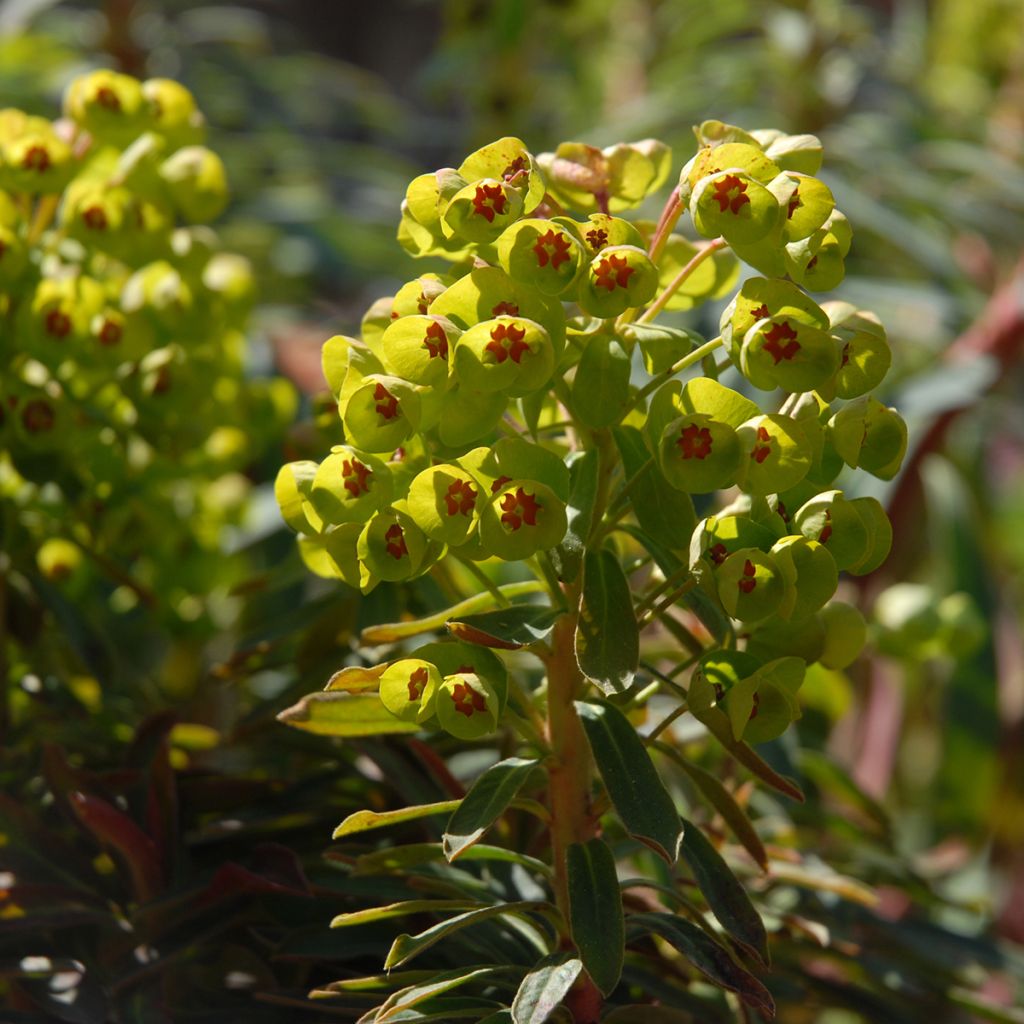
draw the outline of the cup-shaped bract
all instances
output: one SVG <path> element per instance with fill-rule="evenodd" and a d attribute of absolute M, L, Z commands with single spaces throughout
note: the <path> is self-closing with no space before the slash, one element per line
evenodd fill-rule
<path fill-rule="evenodd" d="M 0 135 L 0 187 L 14 194 L 38 195 L 59 193 L 65 186 L 73 173 L 72 152 L 68 143 L 58 136 L 49 123 L 42 119 L 32 117 L 24 131 L 4 140 Z"/>
<path fill-rule="evenodd" d="M 809 500 L 797 510 L 793 517 L 793 526 L 804 536 L 827 548 L 840 571 L 851 570 L 867 558 L 873 547 L 868 525 L 859 513 L 853 502 L 847 500 L 840 490 L 831 490 L 819 494 Z"/>
<path fill-rule="evenodd" d="M 873 313 L 859 310 L 848 302 L 825 303 L 824 308 L 829 316 L 834 336 L 840 348 L 840 364 L 832 384 L 832 390 L 837 397 L 844 399 L 857 398 L 872 391 L 882 382 L 891 365 L 891 354 L 884 327 Z"/>
<path fill-rule="evenodd" d="M 513 137 L 504 137 L 477 150 L 465 158 L 458 169 L 458 175 L 467 183 L 484 179 L 499 180 L 522 195 L 522 214 L 529 215 L 541 203 L 545 192 L 545 182 L 534 158 L 520 139 Z"/>
<path fill-rule="evenodd" d="M 359 536 L 357 546 L 358 557 L 373 578 L 391 582 L 409 579 L 418 574 L 428 554 L 428 539 L 412 518 L 406 513 L 394 508 L 388 508 L 377 513 L 367 522 Z"/>
<path fill-rule="evenodd" d="M 695 185 L 690 201 L 690 209 L 696 229 L 706 238 L 724 237 L 727 241 L 741 246 L 756 243 L 768 236 L 776 226 L 782 213 L 777 199 L 768 189 L 742 170 L 736 167 L 705 176 Z"/>
<path fill-rule="evenodd" d="M 764 414 L 748 420 L 738 428 L 737 433 L 745 457 L 741 462 L 741 488 L 756 496 L 788 490 L 805 477 L 811 465 L 812 454 L 801 428 L 792 418 L 777 414 Z"/>
<path fill-rule="evenodd" d="M 59 278 L 41 278 L 18 312 L 19 337 L 24 348 L 31 352 L 47 365 L 53 367 L 58 361 L 82 355 L 89 337 L 92 317 L 103 309 L 107 294 L 102 285 L 93 278 L 84 274 Z"/>
<path fill-rule="evenodd" d="M 391 482 L 388 467 L 383 461 L 347 446 L 336 446 L 318 468 L 310 487 L 308 498 L 320 519 L 326 524 L 335 525 L 351 522 L 365 523 L 373 513 L 384 507 L 391 498 Z"/>
<path fill-rule="evenodd" d="M 143 81 L 141 88 L 147 110 L 147 118 L 150 128 L 165 138 L 171 149 L 201 143 L 205 132 L 205 119 L 198 109 L 192 93 L 179 82 L 164 78 L 154 78 Z"/>
<path fill-rule="evenodd" d="M 792 606 L 787 609 L 784 617 L 796 621 L 809 617 L 825 605 L 834 595 L 838 582 L 838 571 L 833 557 L 824 545 L 800 535 L 783 537 L 772 546 L 771 553 L 779 565 L 793 581 L 794 597 Z"/>
<path fill-rule="evenodd" d="M 525 317 L 502 315 L 474 325 L 461 335 L 455 348 L 454 365 L 458 380 L 472 391 L 501 392 L 511 396 L 523 396 L 535 391 L 547 382 L 554 368 L 554 352 L 550 337 L 542 325 Z"/>
<path fill-rule="evenodd" d="M 361 378 L 343 403 L 342 418 L 346 434 L 353 446 L 370 453 L 391 453 L 412 435 L 419 421 L 420 399 L 413 385 L 397 377 L 380 374 L 371 374 Z"/>
<path fill-rule="evenodd" d="M 808 175 L 786 172 L 785 177 L 796 186 L 789 195 L 785 210 L 784 234 L 787 242 L 792 242 L 808 237 L 828 220 L 834 208 L 834 199 L 828 187 L 818 179 Z"/>
<path fill-rule="evenodd" d="M 692 493 L 706 493 L 732 486 L 740 475 L 744 453 L 735 429 L 703 413 L 689 413 L 674 420 L 664 428 L 658 450 L 659 463 L 668 482 L 680 490 Z"/>
<path fill-rule="evenodd" d="M 694 530 L 690 543 L 690 564 L 696 566 L 702 559 L 714 566 L 721 565 L 729 555 L 741 549 L 754 547 L 766 553 L 770 550 L 775 538 L 771 530 L 747 516 L 718 513 L 701 521 Z"/>
<path fill-rule="evenodd" d="M 480 244 L 492 243 L 513 223 L 523 214 L 523 198 L 519 190 L 503 180 L 485 178 L 470 183 L 457 191 L 447 205 L 443 217 L 444 222 L 452 233 L 467 241 Z"/>
<path fill-rule="evenodd" d="M 480 528 L 480 544 L 484 551 L 508 561 L 522 561 L 541 550 L 555 547 L 563 539 L 567 527 L 566 506 L 550 488 L 538 481 L 520 478 L 507 481 L 495 490 L 481 511 Z"/>
<path fill-rule="evenodd" d="M 578 301 L 584 311 L 596 317 L 605 318 L 616 317 L 628 309 L 642 306 L 654 297 L 658 284 L 658 271 L 645 251 L 640 247 L 627 245 L 605 247 L 591 260 L 581 278 L 578 291 Z"/>
<path fill-rule="evenodd" d="M 417 658 L 407 658 L 391 663 L 380 677 L 379 690 L 381 701 L 390 712 L 402 721 L 422 723 L 433 716 L 437 698 L 442 682 L 442 677 L 437 667 L 429 661 Z"/>
<path fill-rule="evenodd" d="M 477 524 L 479 510 L 485 504 L 487 497 L 479 481 L 465 469 L 453 463 L 444 463 L 424 469 L 412 480 L 407 501 L 410 514 L 430 539 L 452 546 L 461 545 L 467 540 Z"/>
<path fill-rule="evenodd" d="M 776 612 L 779 606 L 788 598 L 789 582 L 773 556 L 755 548 L 741 548 L 728 556 L 714 572 L 719 598 L 727 613 L 733 618 L 745 623 L 753 623 L 767 618 Z"/>
<path fill-rule="evenodd" d="M 499 716 L 499 698 L 494 688 L 487 679 L 472 672 L 456 672 L 443 678 L 435 703 L 435 709 L 438 722 L 443 729 L 459 739 L 468 740 L 478 739 L 493 732 L 497 727 Z"/>
<path fill-rule="evenodd" d="M 807 392 L 825 385 L 835 374 L 840 364 L 840 352 L 835 340 L 828 331 L 787 316 L 760 319 L 750 327 L 742 343 L 740 365 L 743 373 L 756 387 L 770 391 L 778 387 L 793 393 Z"/>
<path fill-rule="evenodd" d="M 133 77 L 106 69 L 101 69 L 74 79 L 65 94 L 64 105 L 65 114 L 86 130 L 99 141 L 121 144 L 131 140 L 139 131 L 144 111 L 144 99 L 141 83 Z"/>
<path fill-rule="evenodd" d="M 121 292 L 120 303 L 126 314 L 140 314 L 150 321 L 157 329 L 167 333 L 178 333 L 192 311 L 194 304 L 193 290 L 180 271 L 168 260 L 158 260 L 141 267 L 125 282 Z"/>
<path fill-rule="evenodd" d="M 274 492 L 282 517 L 287 525 L 297 533 L 319 533 L 323 526 L 323 520 L 312 504 L 311 493 L 315 477 L 319 469 L 317 463 L 311 460 L 300 460 L 282 465 L 275 479 Z"/>
<path fill-rule="evenodd" d="M 216 218 L 227 205 L 228 197 L 227 175 L 223 163 L 218 155 L 204 146 L 193 145 L 184 147 L 176 151 L 161 164 L 159 173 L 175 206 L 186 220 L 198 223 L 206 223 Z"/>
<path fill-rule="evenodd" d="M 824 647 L 819 659 L 827 668 L 842 670 L 849 666 L 860 654 L 865 644 L 867 633 L 864 617 L 858 609 L 848 603 L 840 601 L 832 601 L 821 610 L 820 617 L 825 630 Z"/>
<path fill-rule="evenodd" d="M 507 273 L 515 279 L 536 288 L 545 294 L 555 296 L 566 292 L 574 283 L 583 260 L 583 249 L 579 240 L 572 232 L 552 221 L 541 219 L 528 219 L 516 222 L 503 232 L 497 243 L 499 261 Z"/>
<path fill-rule="evenodd" d="M 828 437 L 835 449 L 847 464 L 853 468 L 859 467 L 884 480 L 891 480 L 899 470 L 906 452 L 908 441 L 907 425 L 894 409 L 888 408 L 874 398 L 865 395 L 848 403 L 828 421 Z"/>
<path fill-rule="evenodd" d="M 454 324 L 442 317 L 416 314 L 395 319 L 384 331 L 378 347 L 388 371 L 415 384 L 444 390 L 447 385 L 453 350 L 461 332 Z"/>
<path fill-rule="evenodd" d="M 443 413 L 436 427 L 438 439 L 448 448 L 461 449 L 488 436 L 496 429 L 507 406 L 507 398 L 502 391 L 479 391 L 457 384 L 445 395 Z"/>

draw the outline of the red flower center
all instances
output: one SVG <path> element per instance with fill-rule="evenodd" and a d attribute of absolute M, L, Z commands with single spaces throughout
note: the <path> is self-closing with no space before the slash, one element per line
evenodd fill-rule
<path fill-rule="evenodd" d="M 746 193 L 748 185 L 735 175 L 726 175 L 713 183 L 714 187 L 713 200 L 718 202 L 720 213 L 731 211 L 734 215 L 739 213 L 741 208 L 750 203 L 749 197 Z"/>
<path fill-rule="evenodd" d="M 602 259 L 595 271 L 596 286 L 604 288 L 610 292 L 617 286 L 626 287 L 630 276 L 635 272 L 635 268 L 629 266 L 625 256 L 613 255 Z"/>
<path fill-rule="evenodd" d="M 385 534 L 386 550 L 394 559 L 398 560 L 408 555 L 408 549 L 405 541 L 403 528 L 397 523 L 393 523 L 388 529 Z"/>
<path fill-rule="evenodd" d="M 790 200 L 787 207 L 787 219 L 792 219 L 797 209 L 803 206 L 802 200 L 799 197 L 799 189 L 797 189 Z"/>
<path fill-rule="evenodd" d="M 410 701 L 416 701 L 420 699 L 428 682 L 429 675 L 427 669 L 421 666 L 411 673 L 408 682 L 408 691 Z"/>
<path fill-rule="evenodd" d="M 30 147 L 23 156 L 22 163 L 23 168 L 29 170 L 33 170 L 43 173 L 48 170 L 51 165 L 50 154 L 44 146 L 38 145 Z"/>
<path fill-rule="evenodd" d="M 97 90 L 95 98 L 97 103 L 107 109 L 113 111 L 121 111 L 121 103 L 116 93 L 110 87 L 104 86 Z"/>
<path fill-rule="evenodd" d="M 342 475 L 344 486 L 354 500 L 361 495 L 369 492 L 370 486 L 369 481 L 373 474 L 371 470 L 357 459 L 353 458 L 344 460 L 342 464 Z"/>
<path fill-rule="evenodd" d="M 503 214 L 507 201 L 504 191 L 500 185 L 478 185 L 475 190 L 475 194 L 472 201 L 474 214 L 483 216 L 489 223 L 493 223 L 496 214 Z"/>
<path fill-rule="evenodd" d="M 99 206 L 94 205 L 85 210 L 82 215 L 82 219 L 88 228 L 94 230 L 106 230 L 108 226 L 108 221 L 104 210 Z"/>
<path fill-rule="evenodd" d="M 448 342 L 447 337 L 441 325 L 435 321 L 428 326 L 422 343 L 427 349 L 429 358 L 440 358 L 447 361 L 448 357 Z"/>
<path fill-rule="evenodd" d="M 398 413 L 398 401 L 381 383 L 377 383 L 373 393 L 373 397 L 376 403 L 375 410 L 384 420 L 388 421 L 397 417 Z"/>
<path fill-rule="evenodd" d="M 497 317 L 501 315 L 519 316 L 519 307 L 517 304 L 503 301 L 499 303 L 491 310 L 491 317 Z"/>
<path fill-rule="evenodd" d="M 694 458 L 702 460 L 712 453 L 712 439 L 709 429 L 692 424 L 682 430 L 676 443 L 680 450 L 681 457 L 686 460 Z"/>
<path fill-rule="evenodd" d="M 41 399 L 34 399 L 26 403 L 22 411 L 22 422 L 28 431 L 34 433 L 49 431 L 53 428 L 55 421 L 55 414 L 49 403 Z"/>
<path fill-rule="evenodd" d="M 515 364 L 520 364 L 524 354 L 530 352 L 529 346 L 525 341 L 526 330 L 513 324 L 500 323 L 490 331 L 491 342 L 486 345 L 486 349 L 494 356 L 496 363 L 503 364 L 510 357 Z"/>
<path fill-rule="evenodd" d="M 756 569 L 753 563 L 749 559 L 745 561 L 743 572 L 743 576 L 738 582 L 738 587 L 740 591 L 746 594 L 750 593 L 755 589 L 757 585 L 755 577 L 756 573 Z"/>
<path fill-rule="evenodd" d="M 827 543 L 833 532 L 833 528 L 831 524 L 831 515 L 830 510 L 826 510 L 825 515 L 825 525 L 819 535 L 819 542 L 823 544 Z"/>
<path fill-rule="evenodd" d="M 444 497 L 447 509 L 447 515 L 451 517 L 460 514 L 467 516 L 471 514 L 475 506 L 477 491 L 468 480 L 456 479 L 449 487 Z"/>
<path fill-rule="evenodd" d="M 599 251 L 608 244 L 608 233 L 603 229 L 593 229 L 586 233 L 585 237 L 589 245 L 595 252 Z"/>
<path fill-rule="evenodd" d="M 721 565 L 729 554 L 728 550 L 723 543 L 718 542 L 709 549 L 709 555 L 714 564 Z"/>
<path fill-rule="evenodd" d="M 537 501 L 535 495 L 527 494 L 522 487 L 518 487 L 515 492 L 508 492 L 501 498 L 500 505 L 502 511 L 501 522 L 513 531 L 518 531 L 524 523 L 529 526 L 536 526 L 538 512 L 543 508 Z"/>
<path fill-rule="evenodd" d="M 801 348 L 797 339 L 797 334 L 786 320 L 775 324 L 764 334 L 765 342 L 763 349 L 772 356 L 774 365 L 778 365 L 779 361 L 792 359 Z"/>
<path fill-rule="evenodd" d="M 756 320 L 764 319 L 771 315 L 769 310 L 766 304 L 762 303 L 761 305 L 751 310 L 751 316 Z"/>
<path fill-rule="evenodd" d="M 50 335 L 61 338 L 65 337 L 71 331 L 71 321 L 69 316 L 60 309 L 56 309 L 49 312 L 45 319 L 45 329 Z"/>
<path fill-rule="evenodd" d="M 98 339 L 103 346 L 113 346 L 119 344 L 123 336 L 123 328 L 117 323 L 110 320 L 105 320 L 102 327 L 98 333 Z"/>
<path fill-rule="evenodd" d="M 457 712 L 464 715 L 468 718 L 472 717 L 474 713 L 487 711 L 486 698 L 467 683 L 459 682 L 452 688 L 451 697 Z"/>
<path fill-rule="evenodd" d="M 758 464 L 762 464 L 771 454 L 771 436 L 766 428 L 762 426 L 758 428 L 757 437 L 758 443 L 751 452 L 751 456 Z"/>
<path fill-rule="evenodd" d="M 533 247 L 533 251 L 537 258 L 540 267 L 546 267 L 550 263 L 551 268 L 555 270 L 563 263 L 569 261 L 570 241 L 564 233 L 550 229 L 545 234 L 538 237 Z"/>

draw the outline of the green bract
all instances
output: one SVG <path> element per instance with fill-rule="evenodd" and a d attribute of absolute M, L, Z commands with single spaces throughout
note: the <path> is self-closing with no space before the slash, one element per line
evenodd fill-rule
<path fill-rule="evenodd" d="M 776 738 L 801 717 L 800 690 L 810 666 L 813 703 L 853 660 L 865 640 L 861 613 L 834 600 L 842 573 L 865 574 L 880 566 L 892 543 L 892 529 L 877 499 L 843 496 L 836 476 L 860 469 L 891 480 L 906 451 L 906 427 L 878 397 L 892 357 L 875 316 L 839 300 L 820 305 L 806 292 L 838 285 L 852 236 L 829 188 L 815 176 L 822 159 L 818 139 L 707 122 L 696 129 L 699 144 L 657 220 L 635 222 L 617 214 L 636 206 L 668 177 L 671 154 L 655 141 L 607 147 L 568 142 L 535 159 L 520 139 L 505 137 L 410 183 L 402 206 L 398 240 L 413 255 L 443 257 L 443 271 L 418 275 L 369 307 L 355 337 L 335 336 L 323 345 L 322 366 L 330 394 L 318 402 L 318 452 L 282 468 L 274 493 L 312 571 L 364 591 L 425 576 L 423 587 L 396 586 L 397 622 L 365 628 L 352 651 L 381 663 L 358 669 L 359 701 L 336 703 L 339 737 L 422 729 L 438 753 L 417 747 L 445 788 L 460 796 L 438 848 L 448 861 L 463 857 L 504 813 L 515 812 L 501 832 L 547 861 L 544 878 L 523 882 L 496 870 L 504 900 L 513 889 L 532 894 L 514 904 L 479 898 L 485 878 L 438 862 L 431 845 L 351 854 L 356 874 L 407 856 L 431 863 L 424 891 L 470 897 L 469 909 L 393 943 L 388 971 L 463 925 L 502 916 L 542 914 L 555 924 L 506 993 L 496 980 L 482 1005 L 445 995 L 475 974 L 430 976 L 392 993 L 366 1020 L 415 1013 L 517 1021 L 554 1019 L 556 1001 L 579 997 L 573 1017 L 645 1020 L 655 948 L 632 943 L 655 932 L 718 985 L 766 1020 L 773 1013 L 770 993 L 742 962 L 768 964 L 766 928 L 726 860 L 731 843 L 709 842 L 680 803 L 695 785 L 762 868 L 769 856 L 733 792 L 732 768 L 715 774 L 693 762 L 716 746 L 788 797 L 800 792 L 750 747 Z M 642 847 L 667 863 L 657 877 L 666 896 L 680 852 L 717 925 L 665 913 L 637 914 L 622 900 L 616 863 Z M 156 257 L 126 290 L 159 333 L 161 299 L 188 312 L 185 294 Z M 727 298 L 715 339 L 659 317 Z M 370 815 L 383 825 L 448 811 L 453 801 Z M 727 1004 L 701 1002 L 693 990 L 679 1006 L 695 1019 L 719 1019 Z M 461 741 L 473 746 L 452 776 L 436 770 Z M 170 337 L 150 370 L 177 369 Z M 644 1000 L 606 1014 L 596 1008 L 601 997 Z M 655 994 L 669 1008 L 688 969 Z M 81 224 L 92 195 L 85 190 L 68 223 Z M 522 859 L 518 848 L 487 850 L 486 858 Z M 723 930 L 745 955 L 735 958 L 718 939 Z M 516 939 L 541 932 L 521 920 Z M 689 711 L 705 728 L 677 723 Z M 512 652 L 508 670 L 493 650 Z"/>

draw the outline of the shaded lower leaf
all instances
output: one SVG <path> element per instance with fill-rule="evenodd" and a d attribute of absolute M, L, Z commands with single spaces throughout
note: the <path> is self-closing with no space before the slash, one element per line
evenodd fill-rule
<path fill-rule="evenodd" d="M 624 955 L 624 925 L 622 901 L 614 858 L 608 846 L 598 837 L 583 844 L 570 844 L 567 853 L 567 867 L 571 934 L 587 971 L 596 986 L 606 997 L 615 989 L 621 975 Z"/>
<path fill-rule="evenodd" d="M 366 810 L 355 812 L 344 819 L 334 831 L 332 838 L 337 839 L 347 835 L 440 814 L 451 814 L 459 805 L 461 800 L 450 800 L 398 809 L 384 812 L 377 812 Z"/>
<path fill-rule="evenodd" d="M 679 815 L 673 802 L 633 725 L 617 708 L 606 702 L 577 701 L 576 706 L 602 779 L 617 813 L 629 833 L 652 848 L 670 864 L 677 858 L 682 831 Z"/>
<path fill-rule="evenodd" d="M 378 1022 L 394 1020 L 396 1015 L 426 1000 L 452 990 L 470 981 L 494 974 L 497 968 L 482 967 L 476 969 L 464 968 L 433 975 L 429 981 L 421 982 L 406 987 L 392 994 L 378 1009 L 372 1020 Z"/>
<path fill-rule="evenodd" d="M 724 715 L 719 716 L 712 715 L 703 723 L 727 751 L 740 763 L 763 782 L 777 791 L 801 803 L 805 800 L 804 794 L 796 783 L 791 779 L 778 773 L 747 744 L 733 738 L 728 721 Z"/>
<path fill-rule="evenodd" d="M 606 694 L 624 691 L 633 680 L 639 661 L 639 636 L 629 583 L 615 554 L 608 550 L 585 552 L 582 597 L 574 643 L 577 660 L 581 671 Z"/>
<path fill-rule="evenodd" d="M 771 1017 L 775 1011 L 774 1001 L 765 986 L 755 977 L 735 962 L 727 950 L 696 925 L 684 918 L 664 913 L 646 913 L 632 916 L 629 921 L 630 931 L 633 935 L 650 933 L 658 935 L 679 951 L 710 980 L 721 987 L 734 992 L 747 1004 Z"/>
<path fill-rule="evenodd" d="M 474 783 L 448 822 L 443 839 L 444 854 L 450 862 L 475 843 L 503 812 L 525 783 L 539 762 L 518 758 L 508 758 L 488 768 Z"/>
<path fill-rule="evenodd" d="M 767 935 L 763 922 L 742 885 L 719 854 L 696 825 L 683 819 L 684 834 L 681 852 L 689 866 L 699 887 L 712 911 L 729 935 L 746 948 L 766 967 L 770 961 L 767 944 Z"/>
<path fill-rule="evenodd" d="M 550 635 L 555 621 L 564 610 L 533 604 L 522 604 L 474 615 L 468 615 L 446 622 L 448 631 L 460 641 L 496 649 L 516 650 L 544 640 Z"/>
<path fill-rule="evenodd" d="M 567 531 L 562 543 L 550 552 L 551 561 L 560 579 L 567 582 L 575 581 L 581 569 L 586 541 L 590 534 L 599 481 L 599 456 L 596 450 L 591 449 L 574 454 L 570 463 L 570 494 L 567 509 Z"/>
<path fill-rule="evenodd" d="M 402 721 L 391 714 L 376 695 L 360 695 L 343 692 L 321 692 L 307 695 L 277 715 L 278 720 L 288 725 L 314 734 L 341 737 L 356 737 L 417 732 L 420 727 L 417 723 Z"/>
<path fill-rule="evenodd" d="M 507 914 L 550 913 L 555 909 L 550 903 L 539 901 L 520 901 L 509 903 L 504 903 L 472 910 L 435 925 L 416 935 L 402 934 L 396 938 L 389 952 L 384 965 L 387 970 L 408 961 L 452 933 L 490 918 Z"/>
<path fill-rule="evenodd" d="M 515 996 L 511 1010 L 512 1024 L 544 1024 L 557 1006 L 561 1004 L 582 969 L 582 962 L 569 954 L 561 953 L 545 958 L 525 976 Z"/>

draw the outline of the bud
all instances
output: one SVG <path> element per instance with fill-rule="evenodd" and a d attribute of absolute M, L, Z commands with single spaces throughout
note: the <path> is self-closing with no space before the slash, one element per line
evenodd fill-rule
<path fill-rule="evenodd" d="M 840 601 L 832 601 L 819 614 L 825 630 L 825 641 L 824 648 L 819 660 L 825 667 L 837 670 L 845 669 L 856 660 L 863 648 L 866 640 L 866 625 L 863 617 L 859 610 L 850 604 Z"/>

